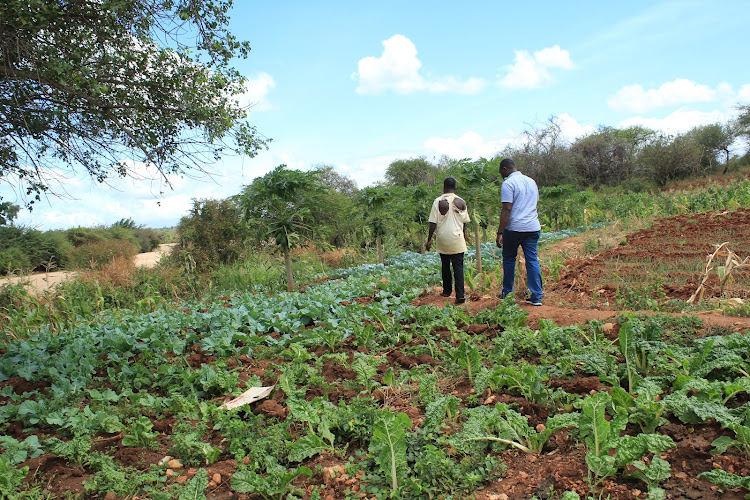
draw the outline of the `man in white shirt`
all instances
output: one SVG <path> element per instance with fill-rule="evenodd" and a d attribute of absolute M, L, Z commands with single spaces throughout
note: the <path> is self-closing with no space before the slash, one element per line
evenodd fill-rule
<path fill-rule="evenodd" d="M 426 247 L 429 252 L 431 248 L 433 235 L 436 235 L 436 251 L 440 254 L 443 289 L 442 296 L 447 297 L 451 295 L 453 288 L 452 278 L 455 278 L 456 304 L 461 304 L 465 302 L 464 265 L 464 254 L 467 249 L 465 238 L 464 224 L 470 222 L 466 202 L 455 194 L 456 180 L 450 176 L 444 179 L 444 193 L 434 200 L 429 218 L 429 232 Z M 451 265 L 454 270 L 451 274 Z"/>
<path fill-rule="evenodd" d="M 497 246 L 502 249 L 503 261 L 503 287 L 500 297 L 504 298 L 507 294 L 513 292 L 514 284 L 516 259 L 519 245 L 523 250 L 526 263 L 527 285 L 531 296 L 525 302 L 535 306 L 541 306 L 543 297 L 541 269 L 537 258 L 537 246 L 541 231 L 537 210 L 539 195 L 538 188 L 534 180 L 517 171 L 514 162 L 507 157 L 501 161 L 499 170 L 504 180 L 501 189 L 502 212 L 496 239 Z"/>

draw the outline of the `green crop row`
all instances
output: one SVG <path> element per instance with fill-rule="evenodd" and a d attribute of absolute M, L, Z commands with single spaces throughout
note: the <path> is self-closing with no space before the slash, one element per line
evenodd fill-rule
<path fill-rule="evenodd" d="M 217 462 L 237 461 L 229 485 L 236 493 L 256 493 L 266 498 L 321 498 L 327 494 L 354 497 L 360 493 L 377 498 L 464 498 L 507 473 L 502 457 L 508 449 L 534 454 L 554 452 L 556 433 L 564 433 L 584 450 L 588 490 L 566 493 L 564 498 L 602 493 L 606 481 L 633 479 L 654 498 L 662 498 L 674 464 L 669 461 L 674 442 L 664 424 L 681 423 L 699 431 L 710 422 L 718 422 L 724 433 L 711 446 L 716 455 L 750 454 L 750 339 L 747 332 L 699 338 L 700 320 L 621 316 L 617 339 L 606 335 L 602 323 L 563 327 L 542 319 L 535 331 L 525 326 L 527 315 L 510 295 L 495 308 L 470 314 L 462 307 L 413 306 L 410 302 L 438 280 L 436 256 L 409 253 L 387 261 L 387 265 L 367 265 L 345 270 L 298 293 L 252 293 L 191 302 L 153 312 L 113 310 L 100 313 L 93 321 L 41 327 L 37 336 L 5 342 L 0 353 L 0 494 L 10 498 L 38 498 L 47 494 L 48 477 L 25 482 L 28 460 L 46 453 L 82 468 L 88 476 L 82 495 L 161 498 L 204 498 L 211 489 L 210 467 Z M 167 454 L 198 470 L 194 477 L 177 483 L 168 464 L 124 465 L 99 444 L 108 443 Z M 282 411 L 272 416 L 254 413 L 250 406 L 226 411 L 220 404 L 250 387 L 275 384 L 271 398 Z M 707 469 L 705 478 L 725 487 L 746 485 L 747 477 Z M 573 383 L 583 377 L 596 378 L 594 390 L 565 390 L 562 381 Z M 340 465 L 332 470 L 315 465 L 320 456 L 329 456 Z M 544 410 L 542 416 L 527 413 L 528 404 Z M 498 396 L 511 396 L 515 402 L 499 402 Z"/>

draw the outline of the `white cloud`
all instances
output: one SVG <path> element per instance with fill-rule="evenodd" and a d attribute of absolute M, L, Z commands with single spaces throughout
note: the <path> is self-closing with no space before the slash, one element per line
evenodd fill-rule
<path fill-rule="evenodd" d="M 741 104 L 750 104 L 750 84 L 744 84 L 740 89 L 737 96 Z"/>
<path fill-rule="evenodd" d="M 539 88 L 551 82 L 552 78 L 548 70 L 554 68 L 569 70 L 574 67 L 569 52 L 556 45 L 535 52 L 531 54 L 525 50 L 515 51 L 515 61 L 513 65 L 507 66 L 507 73 L 499 82 L 501 86 L 511 88 Z"/>
<path fill-rule="evenodd" d="M 505 146 L 514 141 L 511 139 L 502 139 L 495 141 L 486 141 L 477 133 L 473 131 L 468 131 L 458 138 L 452 138 L 434 137 L 427 140 L 424 144 L 425 148 L 429 151 L 434 152 L 436 156 L 446 155 L 452 158 L 460 159 L 467 158 L 477 159 L 481 157 L 490 158 L 501 151 Z"/>
<path fill-rule="evenodd" d="M 263 111 L 273 109 L 273 107 L 267 98 L 268 93 L 277 85 L 272 76 L 263 71 L 254 77 L 247 79 L 244 92 L 236 97 L 241 107 L 248 107 L 251 112 Z"/>
<path fill-rule="evenodd" d="M 406 157 L 415 156 L 407 154 L 401 155 L 388 154 L 354 160 L 335 165 L 335 170 L 355 181 L 356 185 L 360 188 L 373 185 L 378 182 L 383 181 L 385 177 L 385 173 L 390 163 L 398 157 Z"/>
<path fill-rule="evenodd" d="M 400 94 L 406 94 L 418 91 L 426 91 L 434 93 L 446 93 L 451 92 L 465 94 L 472 94 L 480 92 L 487 83 L 481 78 L 471 78 L 464 80 L 452 76 L 436 77 L 426 77 L 419 73 L 422 65 L 417 56 L 417 49 L 413 42 L 405 36 L 398 34 L 382 42 L 384 49 L 380 57 L 369 56 L 362 59 L 358 62 L 358 72 L 352 75 L 353 79 L 359 80 L 359 84 L 356 90 L 359 94 L 379 94 L 391 89 Z"/>
<path fill-rule="evenodd" d="M 473 131 L 468 131 L 456 138 L 433 137 L 424 142 L 425 149 L 437 156 L 446 155 L 450 157 L 459 159 L 466 158 L 477 159 L 481 157 L 491 158 L 502 151 L 508 145 L 520 146 L 524 140 L 524 134 L 509 130 L 504 133 L 504 137 L 494 140 L 486 140 L 480 135 Z M 567 113 L 563 113 L 557 117 L 556 123 L 561 127 L 561 136 L 570 141 L 596 131 L 596 127 L 581 125 L 577 120 Z"/>
<path fill-rule="evenodd" d="M 717 123 L 725 123 L 729 118 L 724 112 L 720 111 L 703 112 L 694 110 L 680 109 L 670 114 L 663 118 L 647 118 L 639 116 L 630 118 L 623 121 L 618 124 L 618 128 L 625 128 L 637 125 L 648 127 L 648 128 L 670 134 L 675 134 L 688 131 L 698 126 Z"/>
<path fill-rule="evenodd" d="M 637 113 L 649 111 L 660 108 L 691 103 L 716 101 L 719 92 L 725 93 L 732 88 L 720 84 L 718 92 L 706 85 L 698 84 L 686 79 L 678 79 L 662 84 L 659 88 L 645 89 L 639 84 L 624 86 L 608 101 L 609 106 L 617 111 Z"/>
<path fill-rule="evenodd" d="M 577 120 L 567 113 L 562 113 L 557 118 L 557 123 L 561 129 L 561 135 L 569 141 L 573 141 L 578 138 L 594 133 L 597 129 L 593 126 L 585 126 L 580 124 Z"/>

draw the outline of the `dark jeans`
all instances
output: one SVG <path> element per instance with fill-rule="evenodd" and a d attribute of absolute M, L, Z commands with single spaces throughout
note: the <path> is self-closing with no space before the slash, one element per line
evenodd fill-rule
<path fill-rule="evenodd" d="M 503 269 L 504 273 L 502 295 L 503 297 L 514 290 L 514 277 L 518 247 L 521 246 L 524 253 L 527 278 L 527 284 L 530 294 L 529 299 L 533 301 L 541 301 L 543 296 L 541 271 L 537 255 L 537 246 L 541 231 L 525 232 L 521 232 L 505 230 L 503 233 L 503 246 L 502 250 L 503 262 Z"/>
<path fill-rule="evenodd" d="M 441 259 L 441 269 L 443 288 L 443 294 L 450 295 L 453 289 L 452 277 L 455 277 L 455 284 L 456 298 L 464 298 L 465 293 L 464 274 L 464 252 L 457 254 L 439 254 Z M 451 264 L 453 268 L 453 273 L 451 273 Z"/>

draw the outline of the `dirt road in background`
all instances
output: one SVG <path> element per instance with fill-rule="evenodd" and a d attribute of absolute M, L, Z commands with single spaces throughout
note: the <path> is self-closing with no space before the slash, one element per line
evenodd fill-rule
<path fill-rule="evenodd" d="M 10 283 L 28 282 L 28 286 L 32 287 L 38 291 L 44 291 L 58 284 L 67 279 L 75 276 L 77 272 L 71 271 L 54 271 L 46 273 L 34 273 L 27 276 L 4 278 L 0 278 L 0 286 Z M 170 252 L 175 243 L 159 245 L 156 251 L 137 254 L 134 259 L 137 267 L 152 267 L 156 265 L 161 257 Z"/>

